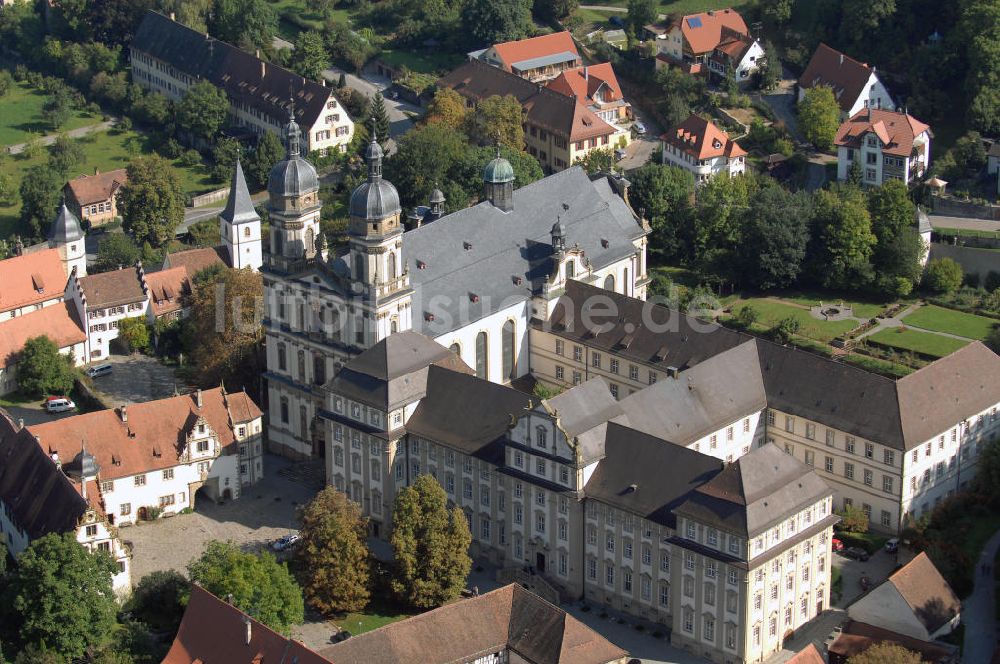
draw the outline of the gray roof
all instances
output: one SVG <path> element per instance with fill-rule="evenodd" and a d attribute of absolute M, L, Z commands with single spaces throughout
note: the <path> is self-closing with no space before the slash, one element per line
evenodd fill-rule
<path fill-rule="evenodd" d="M 728 465 L 716 476 L 693 491 L 674 512 L 749 538 L 753 537 L 795 513 L 829 495 L 833 492 L 812 469 L 777 447 L 772 442 L 754 450 Z"/>
<path fill-rule="evenodd" d="M 522 71 L 567 62 L 574 62 L 579 59 L 579 55 L 575 53 L 567 51 L 527 59 L 511 63 L 511 67 Z"/>
<path fill-rule="evenodd" d="M 313 165 L 301 156 L 300 149 L 301 131 L 293 116 L 281 131 L 286 150 L 286 158 L 272 166 L 268 179 L 268 191 L 270 195 L 279 197 L 286 196 L 296 197 L 306 193 L 317 192 L 319 188 L 319 182 L 317 173 Z"/>
<path fill-rule="evenodd" d="M 515 190 L 513 211 L 505 213 L 487 201 L 453 213 L 403 234 L 404 258 L 414 290 L 414 328 L 435 337 L 458 328 L 469 321 L 478 320 L 506 306 L 528 300 L 552 271 L 550 230 L 554 221 L 559 216 L 566 228 L 568 246 L 580 245 L 596 270 L 635 253 L 634 241 L 645 234 L 637 217 L 621 197 L 615 194 L 606 178 L 591 180 L 582 168 L 574 167 Z M 435 314 L 434 321 L 427 320 L 427 311 Z"/>
<path fill-rule="evenodd" d="M 620 405 L 610 392 L 608 383 L 600 376 L 577 386 L 571 388 L 543 402 L 546 411 L 558 418 L 559 426 L 579 449 L 582 462 L 585 464 L 605 456 L 604 446 L 608 422 L 621 413 Z"/>
<path fill-rule="evenodd" d="M 225 208 L 219 217 L 232 224 L 236 224 L 260 220 L 250 195 L 241 163 L 238 158 L 231 183 L 230 193 Z"/>
<path fill-rule="evenodd" d="M 719 473 L 724 464 L 718 459 L 611 422 L 607 428 L 605 445 L 606 453 L 585 486 L 586 496 L 628 511 L 670 527 L 675 527 L 675 518 L 671 511 L 687 494 Z"/>
<path fill-rule="evenodd" d="M 929 217 L 919 204 L 916 208 L 916 212 L 918 233 L 929 233 L 933 231 L 933 226 L 930 221 Z"/>
<path fill-rule="evenodd" d="M 56 218 L 52 225 L 50 232 L 49 239 L 55 242 L 62 243 L 77 241 L 83 238 L 84 234 L 79 221 L 75 215 L 71 212 L 63 200 Z"/>
<path fill-rule="evenodd" d="M 629 396 L 619 403 L 623 414 L 614 421 L 679 445 L 688 445 L 708 434 L 767 407 L 767 400 L 762 379 L 755 340 L 751 340 L 710 358 L 679 374 L 677 378 L 665 378 L 652 385 Z"/>

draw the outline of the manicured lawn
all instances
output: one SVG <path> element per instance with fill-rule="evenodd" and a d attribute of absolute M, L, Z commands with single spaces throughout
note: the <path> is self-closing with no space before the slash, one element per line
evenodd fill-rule
<path fill-rule="evenodd" d="M 757 324 L 769 329 L 783 319 L 790 317 L 795 318 L 800 324 L 799 334 L 817 341 L 828 342 L 834 338 L 853 329 L 857 324 L 852 320 L 839 321 L 822 321 L 812 317 L 808 310 L 766 298 L 752 298 L 739 301 L 732 305 L 731 309 L 735 315 L 741 307 L 747 304 L 751 305 L 759 314 Z"/>
<path fill-rule="evenodd" d="M 943 357 L 965 346 L 968 342 L 927 332 L 918 331 L 913 329 L 896 328 L 883 330 L 867 338 L 872 341 L 905 351 L 910 350 L 936 357 Z"/>
<path fill-rule="evenodd" d="M 842 297 L 834 293 L 809 292 L 786 295 L 778 295 L 781 299 L 811 307 L 817 305 L 821 302 L 825 305 L 837 305 L 841 303 L 853 307 L 853 312 L 856 317 L 863 319 L 873 318 L 886 308 L 887 304 L 875 302 L 859 301 Z"/>
<path fill-rule="evenodd" d="M 678 14 L 683 15 L 703 12 L 715 9 L 733 8 L 738 10 L 747 5 L 750 4 L 750 0 L 674 0 L 673 2 L 660 2 L 660 13 L 669 14 Z"/>
<path fill-rule="evenodd" d="M 380 56 L 383 61 L 394 66 L 404 66 L 414 72 L 431 74 L 447 72 L 462 62 L 463 58 L 457 54 L 440 52 L 415 52 L 403 50 L 385 49 Z"/>
<path fill-rule="evenodd" d="M 575 13 L 584 23 L 592 26 L 592 30 L 601 27 L 611 27 L 608 20 L 612 16 L 618 16 L 624 19 L 626 14 L 622 12 L 609 12 L 584 8 L 580 8 Z"/>
<path fill-rule="evenodd" d="M 148 154 L 152 150 L 144 136 L 133 131 L 123 133 L 111 132 L 98 132 L 78 139 L 84 147 L 85 161 L 74 169 L 75 174 L 94 173 L 95 168 L 105 171 L 126 167 L 132 158 L 125 145 L 131 137 L 136 136 L 142 140 L 142 148 L 139 154 Z M 185 193 L 194 194 L 209 191 L 222 185 L 213 181 L 203 166 L 192 168 L 180 167 L 175 160 L 173 166 L 179 178 Z M 13 176 L 15 190 L 19 185 L 24 171 L 31 166 L 46 163 L 48 151 L 44 150 L 33 158 L 28 158 L 24 155 L 14 155 L 0 161 L 0 173 L 7 173 Z M 0 237 L 7 237 L 18 231 L 20 207 L 19 199 L 14 205 L 0 205 Z"/>
<path fill-rule="evenodd" d="M 907 315 L 903 320 L 907 325 L 928 330 L 947 332 L 971 339 L 983 340 L 998 322 L 993 319 L 933 305 L 926 305 Z"/>
<path fill-rule="evenodd" d="M 42 135 L 53 132 L 41 120 L 41 111 L 47 96 L 23 84 L 15 84 L 6 95 L 0 98 L 0 146 L 6 146 L 29 141 L 35 135 Z M 100 116 L 74 110 L 70 118 L 60 131 L 66 131 L 101 122 Z"/>
<path fill-rule="evenodd" d="M 397 613 L 390 610 L 383 613 L 378 612 L 362 613 L 350 613 L 341 618 L 334 619 L 333 622 L 342 629 L 346 629 L 353 635 L 361 634 L 410 617 L 414 614 L 404 613 Z"/>

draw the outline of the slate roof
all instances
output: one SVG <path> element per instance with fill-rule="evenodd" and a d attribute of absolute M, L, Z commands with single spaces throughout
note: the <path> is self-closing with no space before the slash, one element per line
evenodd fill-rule
<path fill-rule="evenodd" d="M 50 240 L 57 243 L 66 243 L 78 241 L 84 237 L 84 233 L 79 220 L 68 208 L 64 200 L 61 205 L 56 218 L 52 225 L 49 235 Z"/>
<path fill-rule="evenodd" d="M 0 284 L 4 284 L 0 291 L 0 311 L 7 311 L 61 297 L 66 288 L 67 278 L 57 249 L 52 248 L 0 260 Z"/>
<path fill-rule="evenodd" d="M 684 38 L 690 46 L 691 50 L 694 54 L 701 54 L 710 52 L 718 46 L 721 40 L 724 27 L 742 34 L 748 34 L 749 30 L 742 16 L 733 9 L 721 9 L 682 17 L 674 25 L 679 25 Z"/>
<path fill-rule="evenodd" d="M 156 59 L 166 62 L 178 70 L 196 79 L 208 80 L 226 92 L 231 101 L 250 105 L 272 119 L 279 126 L 287 123 L 290 96 L 294 101 L 295 119 L 308 130 L 317 122 L 332 91 L 321 84 L 303 77 L 272 63 L 265 63 L 253 55 L 225 42 L 210 37 L 152 10 L 146 12 L 131 42 L 131 49 L 145 53 Z"/>
<path fill-rule="evenodd" d="M 472 660 L 483 654 L 510 649 L 532 664 L 606 664 L 625 659 L 627 653 L 554 605 L 516 584 L 511 584 L 480 596 L 457 601 L 428 612 L 351 638 L 320 650 L 322 655 L 337 664 L 394 664 L 411 661 L 423 664 L 445 664 Z"/>
<path fill-rule="evenodd" d="M 219 218 L 234 224 L 256 221 L 260 219 L 253 204 L 240 160 L 238 158 L 231 183 L 230 191 L 225 208 Z"/>
<path fill-rule="evenodd" d="M 690 492 L 722 471 L 723 463 L 718 459 L 612 422 L 608 425 L 605 443 L 605 453 L 585 486 L 586 496 L 673 528 L 677 523 L 672 510 L 679 505 Z"/>
<path fill-rule="evenodd" d="M 543 402 L 545 409 L 554 416 L 558 416 L 559 425 L 569 438 L 577 444 L 580 450 L 581 462 L 585 464 L 605 456 L 605 441 L 608 422 L 620 414 L 621 410 L 619 402 L 611 395 L 608 383 L 602 377 L 595 377 L 580 385 L 575 386 Z"/>
<path fill-rule="evenodd" d="M 177 634 L 162 664 L 293 664 L 330 664 L 330 661 L 296 641 L 276 632 L 234 606 L 213 595 L 198 584 L 192 584 L 189 599 Z M 247 633 L 251 638 L 247 644 Z"/>
<path fill-rule="evenodd" d="M 929 634 L 932 634 L 958 616 L 961 610 L 961 603 L 948 583 L 934 565 L 926 553 L 921 552 L 912 560 L 894 573 L 884 582 L 892 585 L 910 608 Z"/>
<path fill-rule="evenodd" d="M 869 133 L 875 133 L 881 142 L 883 153 L 907 158 L 911 156 L 914 140 L 922 134 L 930 130 L 929 126 L 905 113 L 878 109 L 863 109 L 840 125 L 834 141 L 836 145 L 859 149 L 865 136 Z"/>
<path fill-rule="evenodd" d="M 469 374 L 452 371 L 438 366 L 428 368 L 426 394 L 406 423 L 406 431 L 423 438 L 439 442 L 471 455 L 487 455 L 492 454 L 491 445 L 505 435 L 514 417 L 520 416 L 529 405 L 531 396 L 509 387 L 484 380 Z"/>
<path fill-rule="evenodd" d="M 748 335 L 725 328 L 715 323 L 700 321 L 696 318 L 659 304 L 644 302 L 635 298 L 571 280 L 567 283 L 565 293 L 557 302 L 550 320 L 546 324 L 535 320 L 534 325 L 571 342 L 578 342 L 614 353 L 623 358 L 660 367 L 661 374 L 671 367 L 683 370 L 754 338 Z M 601 315 L 603 305 L 595 303 L 595 296 L 611 299 L 613 315 Z M 582 323 L 589 319 L 598 325 L 610 328 L 595 335 Z M 640 321 L 649 320 L 651 325 L 640 325 L 635 329 L 627 330 L 626 321 Z M 574 241 L 570 233 L 569 244 Z"/>
<path fill-rule="evenodd" d="M 27 534 L 30 539 L 36 539 L 50 533 L 62 533 L 74 530 L 79 520 L 87 511 L 87 503 L 53 461 L 39 446 L 29 431 L 18 427 L 7 412 L 0 408 L 0 502 L 6 505 L 14 523 Z"/>
<path fill-rule="evenodd" d="M 431 223 L 406 232 L 403 237 L 403 256 L 414 289 L 413 308 L 414 329 L 434 338 L 512 304 L 528 301 L 552 271 L 550 230 L 555 219 L 560 218 L 566 228 L 567 246 L 580 245 L 596 270 L 635 253 L 634 241 L 646 233 L 637 217 L 604 177 L 592 181 L 581 167 L 573 167 L 513 191 L 513 211 L 506 213 L 488 201 L 447 215 Z M 428 320 L 428 313 L 434 314 L 434 320 Z"/>
<path fill-rule="evenodd" d="M 426 395 L 428 367 L 432 365 L 441 366 L 456 372 L 473 373 L 471 369 L 455 353 L 427 337 L 413 331 L 405 330 L 393 334 L 351 360 L 342 369 L 327 385 L 327 389 L 345 397 L 385 410 L 391 410 L 403 404 L 412 402 Z"/>
<path fill-rule="evenodd" d="M 86 304 L 88 309 L 109 307 L 144 301 L 146 297 L 144 276 L 140 277 L 141 265 L 135 267 L 125 267 L 114 271 L 84 276 L 79 278 L 80 286 L 86 298 Z"/>
<path fill-rule="evenodd" d="M 661 135 L 661 140 L 667 143 L 699 160 L 724 156 L 728 158 L 733 158 L 746 155 L 746 151 L 737 143 L 729 138 L 728 134 L 713 123 L 693 113 L 680 124 Z"/>
<path fill-rule="evenodd" d="M 668 377 L 623 399 L 619 404 L 623 414 L 614 421 L 685 447 L 709 434 L 767 407 L 767 398 L 760 370 L 756 340 L 751 340 L 710 358 L 679 374 L 677 378 Z"/>
<path fill-rule="evenodd" d="M 476 102 L 489 97 L 512 95 L 521 103 L 527 123 L 541 128 L 572 142 L 612 134 L 617 130 L 575 99 L 563 93 L 532 82 L 519 76 L 477 60 L 473 60 L 465 63 L 440 79 L 437 86 L 451 88 L 466 98 Z"/>
<path fill-rule="evenodd" d="M 773 444 L 769 443 L 752 451 L 728 465 L 712 479 L 695 489 L 675 511 L 690 516 L 699 521 L 751 538 L 796 512 L 833 493 L 824 481 L 810 468 Z"/>
<path fill-rule="evenodd" d="M 70 180 L 66 186 L 78 204 L 82 206 L 109 200 L 119 187 L 127 183 L 127 169 L 116 169 L 102 173 L 98 172 L 93 175 L 81 175 Z"/>
<path fill-rule="evenodd" d="M 102 469 L 101 480 L 109 480 L 176 466 L 180 463 L 180 456 L 185 438 L 199 417 L 203 417 L 217 434 L 225 454 L 235 452 L 235 425 L 261 417 L 261 411 L 244 392 L 224 395 L 220 389 L 202 390 L 202 408 L 197 406 L 194 393 L 125 406 L 128 422 L 121 421 L 122 409 L 110 409 L 81 414 L 27 427 L 38 440 L 37 444 L 48 454 L 56 454 L 64 461 L 70 460 L 80 453 L 83 441 Z"/>
<path fill-rule="evenodd" d="M 60 302 L 20 316 L 0 322 L 0 367 L 7 367 L 16 361 L 16 354 L 22 350 L 26 341 L 31 338 L 44 335 L 53 341 L 58 348 L 66 348 L 85 341 L 87 335 L 73 306 L 66 302 Z"/>
<path fill-rule="evenodd" d="M 822 42 L 818 47 L 798 82 L 800 88 L 807 89 L 816 86 L 830 87 L 842 110 L 848 112 L 865 90 L 869 79 L 874 70 L 866 64 L 849 57 Z"/>

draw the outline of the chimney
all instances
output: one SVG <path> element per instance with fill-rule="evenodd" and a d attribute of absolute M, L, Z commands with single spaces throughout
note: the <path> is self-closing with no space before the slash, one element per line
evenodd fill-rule
<path fill-rule="evenodd" d="M 584 76 L 585 82 L 589 82 L 589 75 L 588 66 L 584 64 Z"/>
<path fill-rule="evenodd" d="M 127 407 L 124 405 L 120 407 L 120 416 L 122 423 L 126 423 L 126 425 L 128 421 L 127 412 Z"/>
<path fill-rule="evenodd" d="M 200 388 L 195 391 L 195 399 L 198 409 L 202 408 L 203 404 L 202 390 Z"/>
<path fill-rule="evenodd" d="M 172 21 L 176 21 L 176 17 L 175 12 L 170 12 L 169 15 L 170 20 Z"/>
<path fill-rule="evenodd" d="M 844 62 L 844 54 L 842 53 L 840 53 L 839 58 L 839 62 L 840 66 L 842 66 Z"/>
<path fill-rule="evenodd" d="M 251 642 L 252 634 L 252 620 L 248 617 L 244 617 L 245 633 L 245 644 L 249 646 Z"/>
<path fill-rule="evenodd" d="M 261 67 L 261 79 L 265 78 L 266 74 L 266 62 L 262 60 L 261 61 L 260 63 Z"/>
<path fill-rule="evenodd" d="M 99 168 L 95 167 L 94 171 L 94 175 L 96 176 L 100 174 L 100 172 Z"/>

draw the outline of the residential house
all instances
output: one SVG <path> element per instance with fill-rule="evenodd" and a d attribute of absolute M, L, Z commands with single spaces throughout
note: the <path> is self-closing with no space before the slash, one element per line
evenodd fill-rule
<path fill-rule="evenodd" d="M 951 633 L 960 622 L 961 602 L 927 555 L 922 551 L 911 561 L 891 574 L 886 580 L 864 595 L 849 607 L 848 614 L 852 620 L 872 625 L 923 641 L 934 641 Z"/>
<path fill-rule="evenodd" d="M 83 326 L 74 309 L 65 302 L 60 303 L 10 319 L 0 324 L 0 396 L 18 390 L 17 367 L 20 352 L 29 339 L 40 336 L 45 336 L 55 343 L 61 353 L 71 358 L 74 365 L 79 366 L 87 361 L 86 344 L 87 336 Z"/>
<path fill-rule="evenodd" d="M 143 318 L 147 316 L 149 297 L 149 289 L 142 263 L 138 261 L 134 267 L 79 277 L 74 274 L 66 285 L 66 301 L 71 302 L 76 314 L 87 327 L 88 334 L 86 356 L 88 361 L 107 359 L 111 351 L 111 343 L 118 338 L 120 321 L 127 318 Z"/>
<path fill-rule="evenodd" d="M 619 126 L 629 121 L 632 117 L 631 105 L 625 100 L 611 63 L 602 63 L 565 70 L 545 85 L 549 88 L 570 96 L 586 106 L 601 119 L 610 124 Z M 622 137 L 628 142 L 629 131 L 623 126 L 620 131 Z"/>
<path fill-rule="evenodd" d="M 670 129 L 661 136 L 663 163 L 680 167 L 694 174 L 696 183 L 701 184 L 720 174 L 732 176 L 745 172 L 745 163 L 746 151 L 737 143 L 729 138 L 728 134 L 710 121 L 693 113 L 677 127 Z"/>
<path fill-rule="evenodd" d="M 158 319 L 166 320 L 178 319 L 188 314 L 184 307 L 184 298 L 190 296 L 192 289 L 191 283 L 187 270 L 183 267 L 176 267 L 162 270 L 146 275 L 146 282 L 149 292 L 149 306 L 147 312 L 148 322 L 153 326 Z"/>
<path fill-rule="evenodd" d="M 183 268 L 186 272 L 189 279 L 193 279 L 199 273 L 206 269 L 227 266 L 227 262 L 223 259 L 221 247 L 199 247 L 201 248 L 189 249 L 165 254 L 161 270 L 165 270 L 173 268 Z"/>
<path fill-rule="evenodd" d="M 572 35 L 568 30 L 544 35 L 496 44 L 488 48 L 468 53 L 469 61 L 479 61 L 519 76 L 533 82 L 549 80 L 567 69 L 579 67 L 583 64 Z"/>
<path fill-rule="evenodd" d="M 188 88 L 202 80 L 207 80 L 225 92 L 230 102 L 231 119 L 259 134 L 268 131 L 279 134 L 292 112 L 303 130 L 304 143 L 308 151 L 323 154 L 331 150 L 344 152 L 354 136 L 354 123 L 331 89 L 321 83 L 309 80 L 259 57 L 193 29 L 157 12 L 147 10 L 129 46 L 133 80 L 145 89 L 160 93 L 172 100 L 179 100 Z"/>
<path fill-rule="evenodd" d="M 930 664 L 960 664 L 960 653 L 957 646 L 947 644 L 941 641 L 928 642 L 873 625 L 849 619 L 843 626 L 840 633 L 833 642 L 828 645 L 829 664 L 847 664 L 851 658 L 864 652 L 873 646 L 882 643 L 894 644 L 919 655 L 921 661 Z"/>
<path fill-rule="evenodd" d="M 593 149 L 614 149 L 622 138 L 628 141 L 628 131 L 614 121 L 605 121 L 588 106 L 589 102 L 598 107 L 609 102 L 583 100 L 560 90 L 572 89 L 572 85 L 559 83 L 554 90 L 498 68 L 487 65 L 477 60 L 466 63 L 439 80 L 438 85 L 451 88 L 460 94 L 471 108 L 488 97 L 512 95 L 520 102 L 524 111 L 525 142 L 527 152 L 536 158 L 546 172 L 555 172 L 567 169 Z"/>
<path fill-rule="evenodd" d="M 872 108 L 893 111 L 895 106 L 887 89 L 876 74 L 875 68 L 860 62 L 826 45 L 821 42 L 798 82 L 798 101 L 804 98 L 806 90 L 819 86 L 830 87 L 841 109 L 843 118 L 854 117 L 861 109 Z"/>
<path fill-rule="evenodd" d="M 61 460 L 52 457 L 42 449 L 34 435 L 19 422 L 15 423 L 6 411 L 0 410 L 0 540 L 9 554 L 16 558 L 32 541 L 49 534 L 75 533 L 77 540 L 91 552 L 102 551 L 111 555 L 118 565 L 113 577 L 114 590 L 121 595 L 127 595 L 131 588 L 131 549 L 122 542 L 113 520 L 109 518 L 94 479 L 100 471 L 93 456 L 81 448 L 76 455 Z"/>
<path fill-rule="evenodd" d="M 665 26 L 657 25 L 646 26 L 647 31 L 653 34 L 657 48 L 656 67 L 678 66 L 688 73 L 725 77 L 732 74 L 737 82 L 747 81 L 758 68 L 765 54 L 760 42 L 751 36 L 743 17 L 734 9 L 720 9 L 684 16 Z"/>
<path fill-rule="evenodd" d="M 38 251 L 22 253 L 0 261 L 0 282 L 3 286 L 0 296 L 0 324 L 16 317 L 62 302 L 68 276 L 66 272 L 58 248 L 43 248 Z"/>
<path fill-rule="evenodd" d="M 54 459 L 64 461 L 76 458 L 84 447 L 97 463 L 93 496 L 101 501 L 110 524 L 121 526 L 194 507 L 199 490 L 210 500 L 239 499 L 243 490 L 263 477 L 261 411 L 245 392 L 227 394 L 223 388 L 194 391 L 194 393 L 77 415 L 27 427 L 43 451 Z"/>
<path fill-rule="evenodd" d="M 115 220 L 118 216 L 117 199 L 121 187 L 127 183 L 127 170 L 117 169 L 105 173 L 95 170 L 95 175 L 81 175 L 70 180 L 64 187 L 64 194 L 73 211 L 79 219 L 88 222 L 91 228 L 97 227 Z"/>
<path fill-rule="evenodd" d="M 906 113 L 867 108 L 859 111 L 839 127 L 834 143 L 838 150 L 838 180 L 844 181 L 849 178 L 855 163 L 860 165 L 863 185 L 878 186 L 891 179 L 898 179 L 908 185 L 923 176 L 929 166 L 932 133 L 929 126 Z"/>

